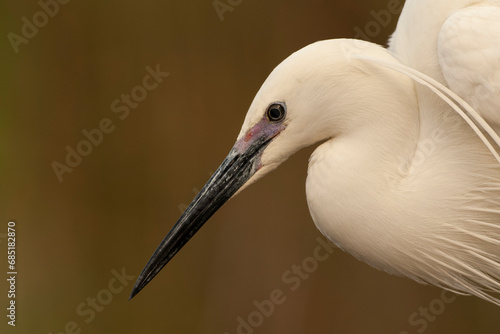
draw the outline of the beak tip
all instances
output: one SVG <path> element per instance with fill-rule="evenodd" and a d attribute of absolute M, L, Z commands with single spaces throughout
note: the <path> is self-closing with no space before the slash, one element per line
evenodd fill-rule
<path fill-rule="evenodd" d="M 158 260 L 157 252 L 155 252 L 137 279 L 131 292 L 128 300 L 130 300 L 140 292 L 157 274 L 166 264 L 169 261 L 162 261 Z M 161 244 L 159 247 L 161 251 Z"/>
<path fill-rule="evenodd" d="M 142 290 L 143 286 L 141 286 L 140 287 L 139 282 L 140 284 L 139 279 L 134 286 L 130 294 L 128 299 L 129 301 L 135 296 Z"/>
<path fill-rule="evenodd" d="M 263 149 L 269 142 L 271 138 L 263 137 L 259 137 L 243 152 L 239 152 L 236 144 L 217 170 L 211 177 L 207 183 L 187 208 L 159 245 L 144 268 L 136 282 L 129 297 L 129 301 L 144 288 L 205 223 L 222 205 L 234 195 L 236 191 L 242 187 L 255 173 L 255 163 L 256 159 L 260 159 L 260 155 Z"/>

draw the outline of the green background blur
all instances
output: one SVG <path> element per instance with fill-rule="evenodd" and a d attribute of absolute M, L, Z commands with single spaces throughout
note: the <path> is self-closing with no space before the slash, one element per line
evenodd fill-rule
<path fill-rule="evenodd" d="M 6 0 L 0 6 L 0 71 L 0 264 L 1 333 L 72 333 L 72 321 L 82 333 L 237 333 L 238 317 L 246 318 L 257 309 L 253 302 L 268 299 L 272 290 L 281 289 L 287 298 L 253 333 L 441 333 L 499 333 L 500 309 L 476 298 L 462 297 L 440 309 L 441 290 L 382 273 L 338 250 L 293 292 L 281 279 L 283 273 L 313 254 L 319 234 L 309 216 L 304 189 L 308 158 L 313 148 L 298 153 L 277 170 L 226 204 L 148 286 L 131 301 L 127 300 L 134 281 L 125 280 L 125 288 L 115 282 L 115 294 L 108 293 L 114 270 L 136 278 L 154 250 L 181 212 L 231 149 L 252 98 L 273 67 L 297 49 L 320 39 L 355 36 L 357 27 L 363 31 L 371 21 L 373 41 L 383 44 L 395 27 L 397 16 L 386 26 L 376 23 L 371 12 L 387 9 L 388 0 L 328 1 L 245 0 L 224 13 L 222 22 L 211 0 L 181 1 L 70 1 L 26 44 L 21 44 L 16 55 L 6 35 L 11 32 L 21 35 L 22 17 L 32 18 L 40 9 L 38 2 Z M 51 165 L 54 161 L 64 163 L 67 145 L 74 149 L 84 137 L 82 131 L 95 129 L 103 118 L 112 119 L 115 129 L 70 173 L 65 173 L 60 183 Z M 156 67 L 171 74 L 122 120 L 111 110 L 110 103 L 143 82 L 147 66 Z M 5 235 L 9 219 L 17 222 L 17 327 L 7 326 L 6 243 Z M 91 319 L 88 298 L 113 296 Z M 426 317 L 414 313 L 431 306 L 439 314 Z"/>

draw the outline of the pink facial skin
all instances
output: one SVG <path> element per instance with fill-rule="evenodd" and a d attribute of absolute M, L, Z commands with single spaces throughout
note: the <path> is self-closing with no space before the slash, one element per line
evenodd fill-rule
<path fill-rule="evenodd" d="M 235 144 L 233 148 L 239 153 L 243 153 L 249 149 L 250 147 L 254 147 L 256 145 L 261 146 L 267 146 L 273 138 L 280 134 L 286 127 L 286 124 L 282 123 L 274 122 L 270 122 L 265 116 L 253 127 L 239 140 Z M 262 167 L 261 162 L 262 150 L 258 153 L 258 157 L 254 165 L 257 171 Z"/>

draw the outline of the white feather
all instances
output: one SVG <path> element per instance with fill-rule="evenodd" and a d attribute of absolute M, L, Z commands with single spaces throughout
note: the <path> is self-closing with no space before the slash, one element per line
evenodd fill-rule
<path fill-rule="evenodd" d="M 453 59 L 452 54 L 464 54 L 465 44 L 455 43 L 450 34 L 464 30 L 462 13 L 469 13 L 468 19 L 479 25 L 478 18 L 469 17 L 482 6 L 499 7 L 499 1 L 455 0 L 408 0 L 391 41 L 390 52 L 372 43 L 350 40 L 331 40 L 314 43 L 293 54 L 274 69 L 257 94 L 249 110 L 239 136 L 243 138 L 264 116 L 267 105 L 279 101 L 287 105 L 286 129 L 269 143 L 262 156 L 262 168 L 249 180 L 250 184 L 272 170 L 301 148 L 321 142 L 310 158 L 306 186 L 307 200 L 313 220 L 322 233 L 344 250 L 373 266 L 391 273 L 409 277 L 421 283 L 428 283 L 462 294 L 472 294 L 499 305 L 500 283 L 500 140 L 495 115 L 485 107 L 500 104 L 500 94 L 492 94 L 486 104 L 473 100 L 465 89 L 471 85 L 469 81 L 460 86 L 461 77 L 451 75 L 456 71 L 470 74 L 477 70 L 478 64 L 463 57 Z M 500 66 L 495 57 L 489 57 L 481 66 L 477 76 L 484 78 L 486 73 L 499 73 Z M 467 38 L 481 40 L 482 27 L 477 26 Z M 500 42 L 498 37 L 490 41 L 497 48 Z M 486 28 L 489 33 L 499 30 L 496 23 L 493 28 Z M 484 23 L 490 25 L 495 13 Z"/>

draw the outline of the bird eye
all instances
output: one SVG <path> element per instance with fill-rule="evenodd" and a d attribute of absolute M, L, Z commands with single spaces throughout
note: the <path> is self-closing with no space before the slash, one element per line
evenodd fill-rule
<path fill-rule="evenodd" d="M 272 103 L 268 108 L 266 113 L 267 117 L 270 122 L 279 122 L 283 120 L 285 118 L 286 114 L 286 105 L 283 103 Z"/>

